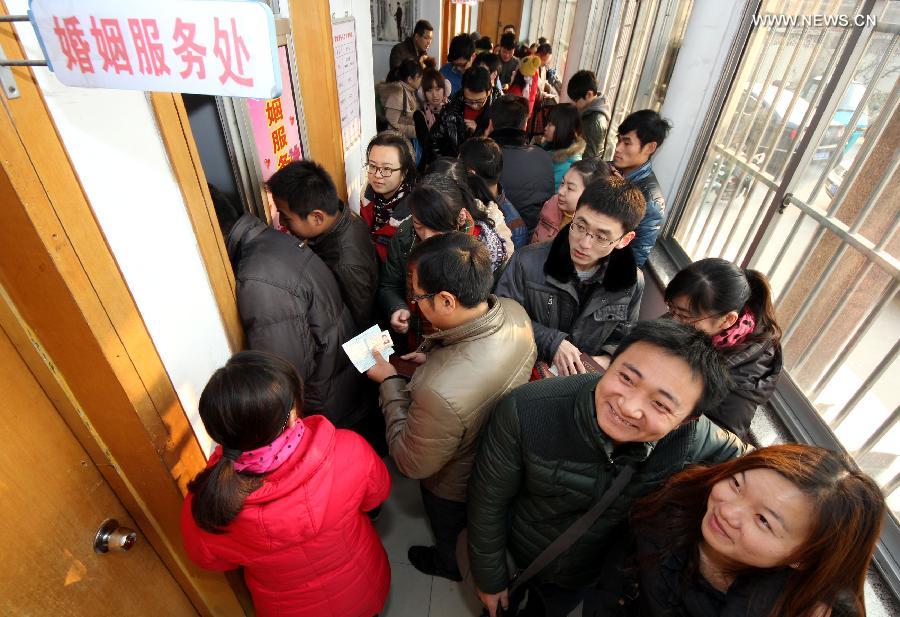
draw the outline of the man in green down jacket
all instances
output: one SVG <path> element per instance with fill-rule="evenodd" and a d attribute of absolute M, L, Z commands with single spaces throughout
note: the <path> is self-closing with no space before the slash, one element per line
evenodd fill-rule
<path fill-rule="evenodd" d="M 517 302 L 489 294 L 493 283 L 490 259 L 486 245 L 466 234 L 454 232 L 428 238 L 414 248 L 409 257 L 412 296 L 409 303 L 417 303 L 423 316 L 437 329 L 421 346 L 427 360 L 417 369 L 408 383 L 381 357 L 367 375 L 380 384 L 380 404 L 385 416 L 387 445 L 400 471 L 408 477 L 422 480 L 421 489 L 425 510 L 436 539 L 435 547 L 412 546 L 408 554 L 411 564 L 424 573 L 461 581 L 455 553 L 456 538 L 466 525 L 466 489 L 475 456 L 478 434 L 499 400 L 512 389 L 527 382 L 536 354 L 530 318 Z"/>
<path fill-rule="evenodd" d="M 494 617 L 498 602 L 507 606 L 510 575 L 505 557 L 508 550 L 519 570 L 524 569 L 554 540 L 597 502 L 618 474 L 629 465 L 635 468 L 634 476 L 600 518 L 571 547 L 527 584 L 528 604 L 523 615 L 565 617 L 580 602 L 590 585 L 598 579 L 611 532 L 624 520 L 633 502 L 691 463 L 718 463 L 742 454 L 744 446 L 736 436 L 716 427 L 699 413 L 718 404 L 727 392 L 727 376 L 707 338 L 692 328 L 666 319 L 638 324 L 617 349 L 610 366 L 602 378 L 591 374 L 548 379 L 518 388 L 498 404 L 483 434 L 469 486 L 468 501 L 469 550 L 472 573 L 482 601 Z"/>

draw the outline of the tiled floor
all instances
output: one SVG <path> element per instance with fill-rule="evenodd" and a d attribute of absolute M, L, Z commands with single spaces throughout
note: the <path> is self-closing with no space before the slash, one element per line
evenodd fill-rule
<path fill-rule="evenodd" d="M 406 551 L 412 544 L 431 545 L 433 541 L 423 509 L 418 482 L 402 477 L 389 456 L 386 461 L 391 472 L 393 483 L 390 497 L 384 505 L 381 515 L 375 525 L 387 551 L 392 571 L 391 591 L 382 617 L 478 617 L 481 613 L 481 605 L 474 590 L 468 582 L 456 583 L 440 577 L 433 577 L 420 573 L 409 562 Z M 581 614 L 577 608 L 570 617 Z"/>

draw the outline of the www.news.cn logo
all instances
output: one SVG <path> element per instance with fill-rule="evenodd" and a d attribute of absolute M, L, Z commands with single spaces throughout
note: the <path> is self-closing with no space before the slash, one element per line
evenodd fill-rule
<path fill-rule="evenodd" d="M 797 15 L 771 14 L 753 15 L 752 22 L 754 27 L 765 27 L 774 28 L 785 27 L 789 28 L 800 27 L 812 28 L 833 27 L 874 27 L 877 21 L 875 16 L 862 14 L 850 15 L 843 14 L 835 15 L 816 14 L 812 15 Z"/>

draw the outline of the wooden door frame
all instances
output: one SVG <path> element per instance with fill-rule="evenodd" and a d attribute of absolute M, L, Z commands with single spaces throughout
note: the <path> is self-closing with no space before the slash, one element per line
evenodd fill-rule
<path fill-rule="evenodd" d="M 14 68 L 20 97 L 5 101 L 0 116 L 0 203 L 4 204 L 0 238 L 0 285 L 28 341 L 18 338 L 18 349 L 76 436 L 200 614 L 205 615 L 236 615 L 244 612 L 224 575 L 205 571 L 191 564 L 182 546 L 179 519 L 185 485 L 206 462 L 181 403 L 75 173 L 31 69 Z M 0 43 L 8 59 L 24 59 L 23 50 L 10 24 L 1 24 Z"/>

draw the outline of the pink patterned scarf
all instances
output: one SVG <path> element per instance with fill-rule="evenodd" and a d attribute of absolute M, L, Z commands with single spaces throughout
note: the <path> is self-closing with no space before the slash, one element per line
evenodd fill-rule
<path fill-rule="evenodd" d="M 275 470 L 286 461 L 297 448 L 305 431 L 305 424 L 299 418 L 294 425 L 288 428 L 271 443 L 250 451 L 243 451 L 234 463 L 236 471 L 244 471 L 257 474 L 263 474 Z M 219 446 L 218 450 L 224 456 L 223 448 Z"/>
<path fill-rule="evenodd" d="M 754 332 L 756 325 L 755 317 L 749 309 L 744 308 L 737 320 L 731 327 L 712 337 L 712 343 L 715 348 L 719 350 L 730 348 L 740 344 L 744 342 L 748 336 Z"/>

